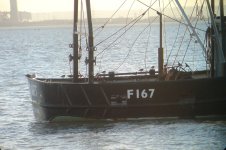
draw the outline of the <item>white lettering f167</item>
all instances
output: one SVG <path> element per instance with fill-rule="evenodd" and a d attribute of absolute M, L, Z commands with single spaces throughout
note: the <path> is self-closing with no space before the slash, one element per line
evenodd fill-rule
<path fill-rule="evenodd" d="M 154 94 L 155 89 L 128 89 L 127 92 L 127 98 L 129 99 L 133 99 L 131 98 L 135 99 L 133 98 L 138 99 L 143 99 L 152 98 Z"/>

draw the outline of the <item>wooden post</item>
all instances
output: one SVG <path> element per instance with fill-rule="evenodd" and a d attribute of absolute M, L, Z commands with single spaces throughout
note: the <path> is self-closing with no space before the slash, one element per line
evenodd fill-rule
<path fill-rule="evenodd" d="M 78 81 L 78 26 L 77 28 L 78 24 L 78 0 L 74 0 L 74 21 L 73 25 L 74 23 L 73 28 L 73 80 L 74 82 Z"/>
<path fill-rule="evenodd" d="M 89 41 L 88 50 L 89 51 L 88 62 L 89 67 L 87 68 L 89 68 L 88 73 L 89 71 L 88 75 L 89 73 L 89 82 L 91 85 L 94 81 L 94 49 L 93 34 L 92 20 L 91 11 L 90 0 L 86 0 L 87 15 L 88 23 L 89 39 L 88 37 Z"/>

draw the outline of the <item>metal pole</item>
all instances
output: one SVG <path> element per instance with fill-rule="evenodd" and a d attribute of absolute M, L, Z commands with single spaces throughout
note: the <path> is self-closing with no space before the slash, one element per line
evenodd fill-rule
<path fill-rule="evenodd" d="M 214 61 L 215 57 L 215 42 L 213 37 L 214 35 L 214 26 L 212 22 L 211 29 L 211 58 L 210 62 L 211 60 L 210 64 L 211 62 L 210 73 L 211 78 L 214 78 L 215 72 L 215 59 Z M 215 15 L 215 0 L 211 0 L 211 8 L 214 15 Z"/>
<path fill-rule="evenodd" d="M 94 49 L 93 34 L 92 20 L 91 11 L 90 0 L 86 0 L 87 16 L 88 22 L 89 38 L 89 45 L 88 49 L 89 53 L 88 63 L 89 65 L 89 71 L 88 69 L 89 75 L 89 82 L 91 85 L 94 81 Z"/>
<path fill-rule="evenodd" d="M 226 26 L 225 22 L 226 22 L 224 14 L 224 0 L 220 0 L 220 12 L 221 28 L 222 44 L 222 49 L 224 54 L 224 58 L 226 58 L 226 29 L 225 25 Z M 222 64 L 223 76 L 226 77 L 226 62 L 223 62 Z"/>
<path fill-rule="evenodd" d="M 74 19 L 73 34 L 73 57 L 74 55 L 73 60 L 73 80 L 74 82 L 78 81 L 78 26 L 77 28 L 78 24 L 78 0 L 74 0 Z"/>
<path fill-rule="evenodd" d="M 225 31 L 226 33 L 225 29 L 225 25 L 224 14 L 224 2 L 223 1 L 225 0 L 220 0 L 220 16 L 221 24 L 222 38 L 222 49 L 224 53 L 224 57 L 226 57 L 226 46 L 225 41 L 226 43 L 225 37 L 226 39 L 225 35 L 226 37 L 225 33 L 226 35 Z"/>
<path fill-rule="evenodd" d="M 158 50 L 158 66 L 159 78 L 160 80 L 163 76 L 163 68 L 164 58 L 163 53 L 162 38 L 162 14 L 159 12 L 156 13 L 160 16 L 160 46 Z"/>
<path fill-rule="evenodd" d="M 206 0 L 208 9 L 210 14 L 211 19 L 214 31 L 216 42 L 217 46 L 218 44 L 218 49 L 219 49 L 218 53 L 220 53 L 220 57 L 224 62 L 225 60 L 223 56 L 222 45 L 219 39 L 219 34 L 217 28 L 216 22 L 214 20 L 215 16 L 214 18 L 214 13 L 212 11 L 210 4 L 208 0 Z"/>
<path fill-rule="evenodd" d="M 219 38 L 220 36 L 218 32 L 217 26 L 215 20 L 214 20 L 215 18 L 214 13 L 211 8 L 209 1 L 210 0 L 206 0 L 207 5 L 210 15 L 213 28 L 214 32 L 214 38 L 215 42 L 213 43 L 216 43 L 215 51 L 214 56 L 215 54 L 215 63 L 214 61 L 215 67 L 215 75 L 217 76 L 221 76 L 223 75 L 222 68 L 223 67 L 220 67 L 222 63 L 225 63 L 225 59 L 224 54 L 222 47 L 222 43 Z"/>

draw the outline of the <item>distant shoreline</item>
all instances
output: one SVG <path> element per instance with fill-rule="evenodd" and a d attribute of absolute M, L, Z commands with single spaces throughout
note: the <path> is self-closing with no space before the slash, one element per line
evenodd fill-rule
<path fill-rule="evenodd" d="M 73 26 L 73 20 L 46 20 L 42 21 L 26 22 L 19 22 L 1 21 L 0 23 L 0 27 L 19 27 L 36 26 L 60 26 L 64 25 Z M 134 19 L 132 18 L 116 18 L 112 19 L 109 21 L 108 18 L 93 18 L 93 24 L 96 25 L 102 25 L 106 23 L 107 21 L 110 24 L 125 24 L 130 22 Z M 138 23 L 145 23 L 150 22 L 146 19 L 142 20 Z M 155 20 L 154 22 L 159 22 L 159 18 L 155 19 L 155 17 L 153 17 L 149 19 L 152 20 L 156 19 Z M 166 22 L 176 22 L 174 21 L 167 19 Z"/>
<path fill-rule="evenodd" d="M 11 21 L 0 22 L 0 27 L 20 27 L 35 26 L 53 26 L 51 25 L 57 26 L 66 25 L 70 25 L 74 24 L 72 22 L 72 20 L 45 20 L 47 21 L 43 21 L 29 22 L 9 22 Z"/>

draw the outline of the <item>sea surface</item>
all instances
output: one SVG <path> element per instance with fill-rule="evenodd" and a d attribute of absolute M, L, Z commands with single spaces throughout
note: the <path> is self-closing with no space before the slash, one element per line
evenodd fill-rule
<path fill-rule="evenodd" d="M 0 28 L 0 149 L 13 150 L 53 150 L 71 149 L 92 150 L 116 150 L 120 149 L 125 150 L 195 150 L 224 150 L 226 147 L 226 121 L 223 119 L 214 120 L 210 119 L 192 119 L 148 118 L 117 120 L 88 120 L 68 122 L 38 122 L 34 119 L 27 81 L 24 75 L 34 73 L 39 77 L 54 77 L 59 78 L 63 75 L 67 75 L 71 73 L 72 66 L 68 60 L 68 55 L 73 52 L 68 46 L 72 40 L 72 26 L 59 26 L 57 27 L 20 27 Z M 102 43 L 104 39 L 120 28 L 119 24 L 106 27 L 107 32 L 95 30 L 95 44 L 100 43 L 96 48 L 95 53 L 97 57 L 95 69 L 95 73 L 100 73 L 104 71 L 109 71 L 124 72 L 129 71 L 133 72 L 141 69 L 148 70 L 153 66 L 157 67 L 156 63 L 157 59 L 157 50 L 159 46 L 159 28 L 156 24 L 151 28 L 146 28 L 146 25 L 142 25 L 130 29 L 126 28 Z M 184 40 L 182 27 L 177 35 L 178 25 L 171 23 L 164 31 L 166 35 L 164 39 L 165 59 L 170 55 L 172 59 L 167 63 L 174 65 L 180 62 L 185 67 L 184 62 L 188 64 L 191 70 L 201 70 L 206 68 L 203 52 L 194 37 L 190 33 Z M 84 47 L 85 42 L 81 42 L 82 52 L 80 72 L 83 76 L 87 76 L 87 71 L 85 63 L 87 53 L 85 45 Z M 121 34 L 127 30 L 131 30 L 131 34 Z M 192 45 L 187 46 L 191 38 Z M 202 31 L 199 36 L 204 37 Z M 181 41 L 185 46 L 180 46 Z M 85 39 L 86 35 L 80 38 Z M 178 41 L 174 42 L 177 36 Z M 171 49 L 175 50 L 170 54 Z M 84 29 L 83 34 L 87 33 Z M 115 40 L 114 44 L 110 43 Z"/>

